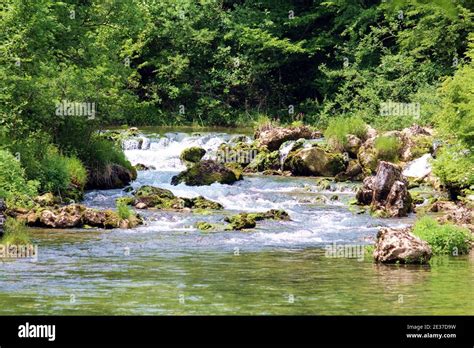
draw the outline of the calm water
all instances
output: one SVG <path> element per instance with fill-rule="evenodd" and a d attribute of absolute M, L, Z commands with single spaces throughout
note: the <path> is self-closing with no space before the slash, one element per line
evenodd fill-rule
<path fill-rule="evenodd" d="M 474 314 L 474 257 L 442 257 L 434 259 L 430 266 L 374 265 L 368 256 L 364 259 L 325 257 L 324 247 L 331 244 L 359 245 L 370 244 L 380 226 L 402 226 L 413 222 L 413 216 L 402 219 L 375 219 L 366 213 L 358 214 L 347 203 L 354 198 L 355 184 L 339 184 L 323 189 L 317 187 L 315 178 L 290 178 L 251 176 L 232 186 L 216 184 L 206 187 L 169 186 L 170 177 L 183 169 L 178 157 L 183 148 L 194 145 L 204 146 L 211 158 L 222 141 L 232 141 L 233 135 L 219 133 L 194 135 L 156 132 L 146 135 L 146 149 L 138 149 L 133 141 L 126 144 L 128 158 L 133 162 L 156 166 L 157 170 L 141 172 L 133 187 L 149 184 L 170 189 L 177 195 L 189 197 L 201 195 L 224 204 L 225 211 L 208 215 L 157 211 L 143 211 L 147 224 L 134 230 L 81 230 L 75 231 L 33 230 L 34 241 L 39 245 L 38 261 L 26 260 L 0 262 L 0 314 L 148 314 L 152 315 L 243 314 L 401 314 Z M 289 222 L 264 221 L 253 230 L 203 233 L 193 227 L 197 221 L 221 222 L 225 215 L 243 211 L 264 211 L 272 208 L 285 209 L 293 220 Z M 125 194 L 120 190 L 88 192 L 85 204 L 92 207 L 114 207 L 114 200 Z"/>

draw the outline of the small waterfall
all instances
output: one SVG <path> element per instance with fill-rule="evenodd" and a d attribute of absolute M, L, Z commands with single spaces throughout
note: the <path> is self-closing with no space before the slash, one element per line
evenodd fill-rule
<path fill-rule="evenodd" d="M 140 164 L 153 167 L 160 171 L 180 171 L 186 169 L 179 158 L 182 151 L 187 148 L 195 146 L 200 147 L 206 150 L 205 159 L 215 159 L 218 148 L 221 144 L 228 141 L 238 136 L 221 133 L 206 133 L 198 134 L 176 133 L 167 133 L 161 136 L 153 135 L 148 136 L 142 135 L 130 139 L 124 140 L 122 145 L 125 151 L 125 155 L 133 165 Z"/>
<path fill-rule="evenodd" d="M 281 170 L 283 170 L 284 163 L 292 149 L 293 149 L 296 142 L 297 141 L 287 141 L 281 145 L 279 150 L 280 160 Z"/>

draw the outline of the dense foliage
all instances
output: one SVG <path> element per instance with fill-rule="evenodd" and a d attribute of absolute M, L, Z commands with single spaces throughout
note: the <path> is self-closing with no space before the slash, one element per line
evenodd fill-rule
<path fill-rule="evenodd" d="M 445 140 L 470 152 L 473 139 L 473 90 L 472 45 L 469 51 L 469 34 L 473 28 L 472 16 L 473 2 L 468 0 L 443 1 L 311 0 L 220 0 L 102 1 L 4 0 L 0 23 L 0 76 L 2 83 L 0 94 L 0 146 L 20 155 L 27 180 L 39 180 L 41 191 L 63 192 L 71 184 L 83 187 L 85 170 L 114 163 L 130 166 L 119 150 L 96 135 L 97 130 L 110 124 L 159 125 L 191 124 L 208 125 L 237 125 L 265 117 L 287 123 L 302 122 L 329 128 L 328 133 L 339 142 L 344 142 L 343 121 L 331 123 L 333 118 L 360 120 L 379 128 L 399 129 L 414 122 L 437 125 L 445 133 Z M 381 105 L 394 102 L 409 105 L 403 113 L 390 108 L 381 113 Z M 80 112 L 67 103 L 81 104 Z M 447 148 L 444 156 L 455 156 Z"/>

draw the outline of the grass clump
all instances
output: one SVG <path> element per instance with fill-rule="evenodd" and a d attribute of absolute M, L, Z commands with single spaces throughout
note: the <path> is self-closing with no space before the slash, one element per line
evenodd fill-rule
<path fill-rule="evenodd" d="M 378 159 L 387 161 L 394 162 L 398 161 L 398 156 L 402 145 L 400 140 L 393 136 L 380 136 L 375 139 L 374 146 L 377 152 Z"/>
<path fill-rule="evenodd" d="M 5 222 L 4 227 L 4 234 L 0 242 L 3 244 L 20 245 L 24 245 L 30 243 L 30 237 L 26 227 L 24 221 L 8 217 Z"/>
<path fill-rule="evenodd" d="M 451 224 L 440 224 L 434 219 L 425 215 L 417 221 L 413 229 L 413 233 L 430 244 L 432 250 L 435 255 L 450 254 L 465 254 L 469 253 L 473 239 L 471 232 L 466 228 L 461 227 Z"/>
<path fill-rule="evenodd" d="M 121 200 L 118 200 L 116 204 L 117 209 L 117 213 L 120 218 L 120 219 L 125 220 L 129 219 L 133 214 L 132 210 L 128 207 L 127 203 Z"/>
<path fill-rule="evenodd" d="M 324 135 L 328 142 L 333 148 L 342 150 L 347 141 L 347 134 L 353 134 L 361 139 L 365 139 L 367 131 L 367 125 L 360 116 L 353 116 L 348 118 L 346 117 L 338 117 L 330 119 L 327 127 L 324 133 Z"/>

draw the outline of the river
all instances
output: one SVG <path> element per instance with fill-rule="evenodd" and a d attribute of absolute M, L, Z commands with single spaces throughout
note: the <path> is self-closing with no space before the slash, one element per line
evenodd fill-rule
<path fill-rule="evenodd" d="M 146 222 L 144 226 L 129 230 L 56 230 L 32 229 L 32 236 L 39 249 L 38 260 L 10 260 L 2 262 L 0 267 L 0 314 L 119 315 L 204 315 L 208 314 L 363 315 L 443 315 L 473 314 L 474 261 L 472 256 L 435 257 L 430 266 L 412 265 L 375 265 L 369 257 L 329 257 L 325 248 L 341 245 L 356 247 L 372 243 L 380 226 L 404 226 L 413 222 L 414 215 L 400 219 L 377 219 L 348 204 L 355 197 L 356 183 L 332 183 L 330 187 L 318 187 L 316 178 L 251 175 L 231 186 L 218 184 L 196 187 L 170 185 L 171 177 L 184 169 L 179 159 L 180 152 L 188 146 L 201 146 L 207 150 L 206 158 L 214 158 L 218 145 L 248 136 L 246 132 L 203 131 L 196 133 L 148 129 L 140 140 L 129 140 L 124 143 L 126 157 L 134 164 L 141 163 L 157 169 L 141 172 L 131 186 L 152 185 L 168 189 L 178 196 L 193 197 L 200 195 L 223 204 L 223 212 L 204 215 L 188 212 L 140 211 Z M 266 211 L 270 209 L 285 209 L 293 221 L 262 221 L 254 229 L 246 231 L 201 232 L 194 227 L 197 221 L 219 222 L 227 215 L 240 212 Z M 122 189 L 89 191 L 83 204 L 91 207 L 114 208 L 116 198 L 127 195 Z"/>

